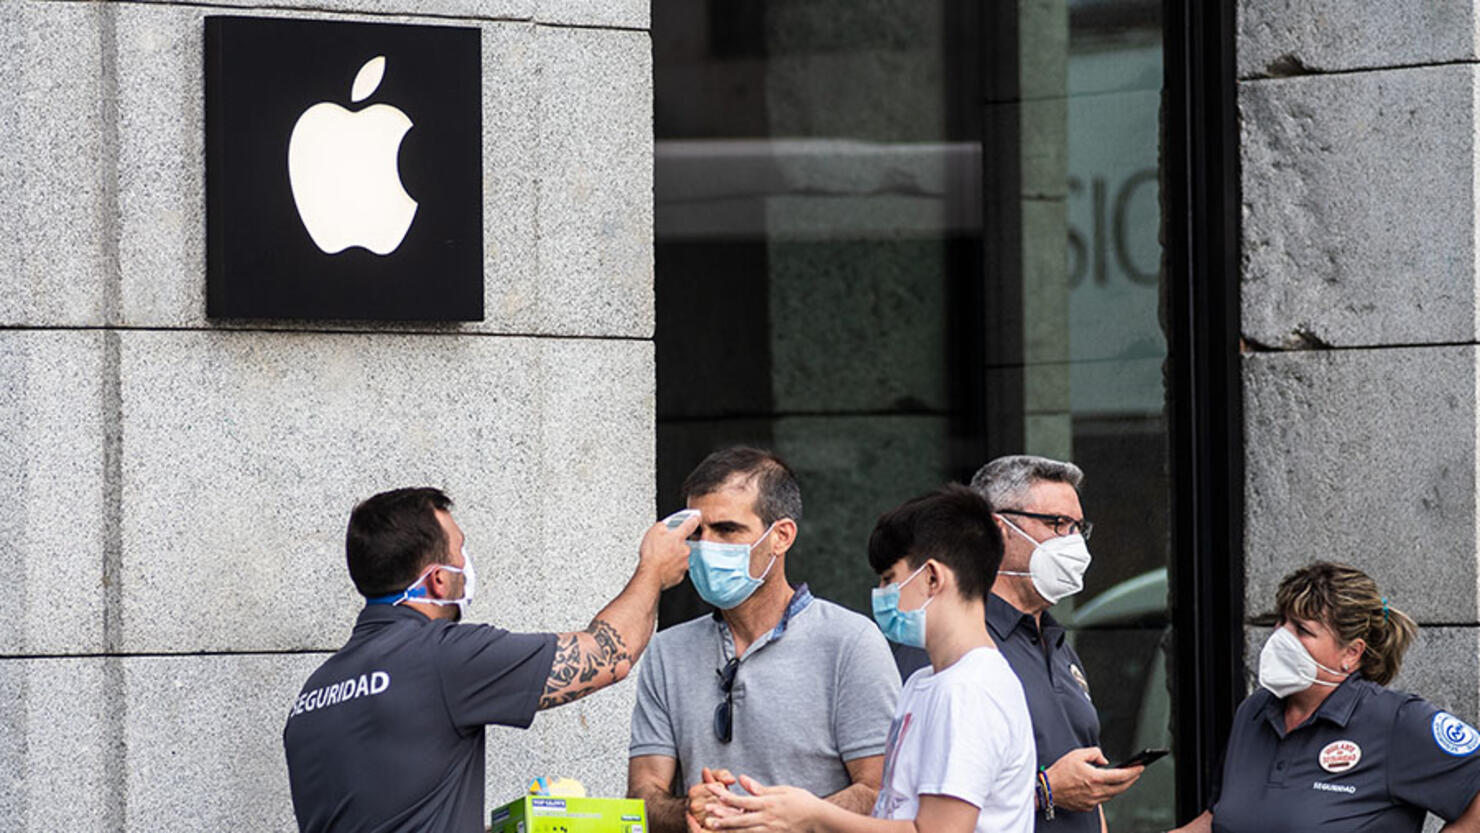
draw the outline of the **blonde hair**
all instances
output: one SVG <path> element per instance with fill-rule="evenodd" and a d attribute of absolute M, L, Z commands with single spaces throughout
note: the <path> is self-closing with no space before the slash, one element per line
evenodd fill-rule
<path fill-rule="evenodd" d="M 1276 596 L 1277 613 L 1281 620 L 1293 618 L 1321 621 L 1345 646 L 1360 638 L 1367 644 L 1360 661 L 1360 670 L 1363 676 L 1381 685 L 1389 683 L 1399 672 L 1404 654 L 1416 636 L 1418 627 L 1408 615 L 1390 605 L 1380 593 L 1374 580 L 1358 569 L 1347 565 L 1317 561 L 1288 575 L 1280 583 Z"/>

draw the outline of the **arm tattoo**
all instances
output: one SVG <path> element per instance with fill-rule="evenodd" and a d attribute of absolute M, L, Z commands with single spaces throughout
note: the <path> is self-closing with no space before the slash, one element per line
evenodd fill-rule
<path fill-rule="evenodd" d="M 617 680 L 616 666 L 631 659 L 624 640 L 614 626 L 602 619 L 595 619 L 587 629 L 587 632 L 592 634 L 598 650 L 600 661 L 595 670 L 610 669 L 613 683 Z"/>
<path fill-rule="evenodd" d="M 579 634 L 571 634 L 558 643 L 552 666 L 539 706 L 542 709 L 569 703 L 605 685 L 616 682 L 618 678 L 617 666 L 631 659 L 625 643 L 617 629 L 606 621 L 598 618 L 589 625 L 585 632 L 595 644 L 594 650 L 583 650 Z M 599 679 L 609 671 L 610 677 L 604 683 Z"/>

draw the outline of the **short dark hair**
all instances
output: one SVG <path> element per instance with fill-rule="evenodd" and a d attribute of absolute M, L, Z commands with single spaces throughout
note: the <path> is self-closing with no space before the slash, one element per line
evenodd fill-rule
<path fill-rule="evenodd" d="M 385 595 L 405 589 L 429 563 L 441 563 L 448 550 L 449 542 L 446 533 L 436 516 L 435 510 L 449 511 L 452 500 L 439 489 L 430 487 L 396 489 L 377 494 L 359 503 L 352 512 L 346 534 L 346 557 L 350 575 L 358 591 L 368 598 Z"/>
<path fill-rule="evenodd" d="M 968 600 L 984 599 L 994 583 L 1003 555 L 1003 541 L 993 518 L 993 509 L 984 497 L 964 486 L 953 484 L 915 498 L 881 515 L 870 537 L 868 548 L 869 563 L 876 573 L 882 574 L 902 558 L 914 570 L 932 558 L 948 567 L 954 573 L 961 595 Z"/>
<path fill-rule="evenodd" d="M 689 498 L 711 494 L 721 489 L 732 479 L 739 477 L 758 486 L 754 510 L 762 522 L 768 526 L 783 518 L 801 522 L 803 510 L 800 487 L 790 467 L 774 452 L 747 446 L 735 446 L 712 452 L 688 475 L 682 484 L 680 498 L 687 503 Z"/>

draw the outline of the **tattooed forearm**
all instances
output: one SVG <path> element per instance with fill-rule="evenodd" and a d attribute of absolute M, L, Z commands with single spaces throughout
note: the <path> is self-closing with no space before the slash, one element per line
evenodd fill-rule
<path fill-rule="evenodd" d="M 546 697 L 554 694 L 565 688 L 574 679 L 580 662 L 581 652 L 579 641 L 575 633 L 558 642 L 556 652 L 550 673 L 543 692 Z"/>
<path fill-rule="evenodd" d="M 604 686 L 618 681 L 625 670 L 622 666 L 632 659 L 625 643 L 617 629 L 605 620 L 598 618 L 591 623 L 584 632 L 568 634 L 559 639 L 551 671 L 547 679 L 539 707 L 543 709 L 569 703 Z M 602 679 L 605 674 L 610 674 L 609 679 Z"/>
<path fill-rule="evenodd" d="M 620 664 L 632 660 L 627 647 L 619 632 L 607 621 L 597 618 L 585 629 L 594 639 L 600 659 L 596 670 L 610 670 L 614 683 L 617 679 L 617 668 Z"/>

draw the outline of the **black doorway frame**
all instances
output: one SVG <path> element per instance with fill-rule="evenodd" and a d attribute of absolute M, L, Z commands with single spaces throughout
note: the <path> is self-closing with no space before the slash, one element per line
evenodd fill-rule
<path fill-rule="evenodd" d="M 1233 0 L 1168 0 L 1164 7 L 1166 80 L 1164 134 L 1168 285 L 1170 456 L 1173 488 L 1172 609 L 1178 666 L 1171 676 L 1175 701 L 1174 734 L 1178 744 L 1177 817 L 1184 823 L 1205 810 L 1234 714 L 1243 694 L 1243 432 L 1240 342 L 1239 247 L 1239 138 L 1237 100 L 1235 12 Z"/>

